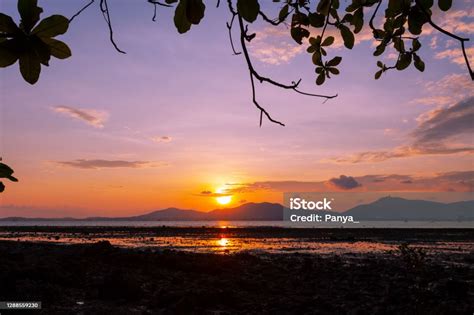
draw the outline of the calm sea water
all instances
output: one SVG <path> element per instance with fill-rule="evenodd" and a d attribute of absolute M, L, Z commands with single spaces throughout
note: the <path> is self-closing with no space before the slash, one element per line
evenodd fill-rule
<path fill-rule="evenodd" d="M 319 228 L 416 228 L 474 228 L 474 221 L 364 221 L 357 224 L 353 223 L 348 223 L 344 224 L 338 223 L 312 223 L 293 225 L 283 221 L 74 221 L 50 221 L 41 220 L 37 221 L 0 221 L 0 226 L 104 226 L 117 227 L 121 226 L 128 227 L 159 227 L 163 226 L 176 227 L 283 227 L 306 228 L 310 227 Z"/>

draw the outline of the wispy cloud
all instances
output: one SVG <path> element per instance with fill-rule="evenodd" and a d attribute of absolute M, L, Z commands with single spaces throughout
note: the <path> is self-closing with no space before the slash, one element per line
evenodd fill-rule
<path fill-rule="evenodd" d="M 232 194 L 227 192 L 228 191 L 220 192 L 214 192 L 207 190 L 203 191 L 196 195 L 203 197 L 221 197 L 232 196 Z"/>
<path fill-rule="evenodd" d="M 421 155 L 447 154 L 464 153 L 474 153 L 474 145 L 472 142 L 472 134 L 474 130 L 474 97 L 471 97 L 450 107 L 432 110 L 422 115 L 417 119 L 419 124 L 410 134 L 412 141 L 410 145 L 398 147 L 390 150 L 372 151 L 362 152 L 351 156 L 334 158 L 333 161 L 341 163 L 380 162 L 390 159 Z M 467 144 L 462 143 L 465 139 L 469 140 Z M 461 143 L 452 145 L 457 141 Z"/>
<path fill-rule="evenodd" d="M 448 191 L 471 192 L 474 190 L 474 171 L 461 171 L 435 174 L 431 176 L 416 176 L 399 174 L 379 175 L 367 175 L 354 177 L 343 175 L 337 178 L 333 178 L 328 180 L 304 181 L 291 180 L 279 181 L 263 181 L 230 185 L 228 191 L 230 193 L 239 194 L 252 193 L 260 191 L 293 192 L 321 192 L 346 190 L 360 187 L 365 191 Z"/>
<path fill-rule="evenodd" d="M 160 143 L 167 143 L 172 141 L 172 137 L 168 136 L 154 136 L 150 138 L 153 142 Z"/>
<path fill-rule="evenodd" d="M 440 51 L 435 54 L 435 58 L 438 59 L 447 59 L 453 63 L 464 66 L 465 64 L 465 59 L 462 50 L 459 48 L 451 48 L 453 49 L 448 49 Z M 466 49 L 466 53 L 468 57 L 468 60 L 473 60 L 474 58 L 474 47 L 471 47 Z M 474 22 L 473 24 L 473 29 L 474 27 Z"/>
<path fill-rule="evenodd" d="M 453 73 L 445 76 L 438 80 L 434 81 L 430 81 L 423 83 L 424 90 L 427 95 L 413 100 L 409 103 L 416 104 L 420 104 L 434 106 L 444 106 L 452 104 L 474 96 L 474 90 L 472 81 L 467 73 L 457 74 Z"/>
<path fill-rule="evenodd" d="M 108 117 L 108 113 L 104 111 L 93 110 L 89 109 L 75 108 L 68 106 L 56 106 L 51 109 L 56 112 L 75 119 L 79 120 L 97 128 L 103 128 L 104 124 Z"/>
<path fill-rule="evenodd" d="M 114 160 L 110 160 L 96 159 L 92 160 L 84 159 L 75 159 L 77 160 L 65 161 L 58 161 L 54 162 L 58 165 L 75 168 L 84 169 L 91 169 L 114 168 L 139 168 L 159 166 L 164 165 L 163 163 L 153 163 L 149 161 L 136 161 Z"/>
<path fill-rule="evenodd" d="M 305 52 L 308 45 L 307 40 L 304 40 L 303 44 L 299 45 L 291 38 L 290 31 L 287 27 L 282 26 L 280 27 L 266 27 L 258 31 L 254 40 L 252 40 L 250 50 L 252 56 L 261 62 L 274 65 L 286 64 L 300 54 Z M 343 47 L 343 41 L 339 32 L 337 29 L 329 28 L 326 32 L 326 36 L 333 36 L 335 39 L 334 43 L 331 45 L 331 49 L 339 49 Z M 357 33 L 355 45 L 365 41 L 374 39 L 370 28 L 366 28 L 358 34 Z M 311 27 L 310 32 L 312 37 L 315 37 L 321 33 L 321 31 Z M 307 58 L 310 58 L 309 53 Z"/>

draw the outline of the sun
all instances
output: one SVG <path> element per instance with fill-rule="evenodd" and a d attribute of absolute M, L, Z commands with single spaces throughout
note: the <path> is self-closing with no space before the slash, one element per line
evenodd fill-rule
<path fill-rule="evenodd" d="M 218 203 L 222 205 L 226 205 L 229 204 L 232 200 L 232 196 L 230 195 L 226 195 L 228 196 L 224 196 L 216 197 L 217 204 Z M 216 191 L 216 192 L 221 194 L 225 193 L 225 188 L 218 188 Z"/>

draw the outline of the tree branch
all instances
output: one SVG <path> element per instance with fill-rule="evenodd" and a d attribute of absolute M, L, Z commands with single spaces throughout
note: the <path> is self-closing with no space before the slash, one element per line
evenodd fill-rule
<path fill-rule="evenodd" d="M 254 79 L 256 79 L 261 82 L 266 82 L 275 86 L 285 89 L 289 89 L 294 91 L 300 94 L 309 96 L 325 98 L 326 100 L 333 98 L 337 96 L 337 94 L 332 96 L 314 94 L 303 92 L 298 89 L 301 79 L 288 85 L 275 81 L 270 78 L 262 76 L 256 71 L 253 65 L 246 45 L 246 41 L 250 41 L 253 37 L 248 34 L 248 28 L 244 24 L 243 20 L 240 14 L 234 11 L 231 5 L 229 0 L 230 9 L 232 13 L 236 15 L 239 23 L 240 33 L 240 40 L 241 46 L 249 71 L 252 90 L 252 99 L 254 104 L 260 111 L 260 127 L 262 124 L 262 118 L 264 114 L 269 121 L 284 126 L 283 123 L 272 118 L 268 112 L 259 104 L 256 98 L 255 82 Z"/>
<path fill-rule="evenodd" d="M 461 47 L 465 61 L 467 67 L 472 80 L 474 81 L 474 72 L 472 71 L 466 51 L 465 46 L 465 42 L 470 40 L 468 39 L 470 38 L 463 38 L 452 33 L 442 28 L 435 23 L 432 20 L 430 15 L 422 5 L 421 6 L 420 0 L 415 0 L 417 5 L 423 12 L 428 21 L 429 24 L 434 28 L 440 32 L 450 37 L 459 41 L 461 45 Z"/>
<path fill-rule="evenodd" d="M 92 0 L 89 2 L 84 6 L 76 13 L 69 19 L 69 23 L 70 23 L 85 10 L 95 2 L 95 0 Z"/>
<path fill-rule="evenodd" d="M 235 48 L 232 36 L 232 29 L 236 14 L 232 13 L 232 16 L 231 21 L 226 23 L 226 25 L 228 29 L 229 38 L 232 50 L 234 55 L 240 55 L 241 53 L 242 52 L 237 52 Z"/>
<path fill-rule="evenodd" d="M 101 0 L 100 3 L 100 8 L 104 18 L 108 26 L 109 30 L 109 37 L 111 42 L 116 50 L 121 53 L 126 54 L 126 52 L 121 50 L 117 45 L 114 40 L 113 35 L 113 30 L 110 17 L 107 1 L 108 0 Z"/>
<path fill-rule="evenodd" d="M 374 24 L 374 20 L 377 13 L 382 2 L 382 0 L 380 0 L 377 5 L 369 21 L 369 26 L 372 30 L 376 30 L 376 27 L 375 29 L 373 22 Z"/>

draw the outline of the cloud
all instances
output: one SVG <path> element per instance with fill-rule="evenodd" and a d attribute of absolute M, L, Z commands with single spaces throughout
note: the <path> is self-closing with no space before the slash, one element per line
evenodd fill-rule
<path fill-rule="evenodd" d="M 350 176 L 340 175 L 339 178 L 331 178 L 328 182 L 328 184 L 337 188 L 344 190 L 349 190 L 362 186 L 359 182 L 357 182 L 354 178 Z"/>
<path fill-rule="evenodd" d="M 112 160 L 108 160 L 96 159 L 94 160 L 80 159 L 69 161 L 56 161 L 55 163 L 59 165 L 64 166 L 75 168 L 84 169 L 91 169 L 114 168 L 138 168 L 158 166 L 156 163 L 152 163 L 148 161 L 134 161 Z"/>
<path fill-rule="evenodd" d="M 435 54 L 435 58 L 438 59 L 447 59 L 451 62 L 460 65 L 464 66 L 465 64 L 465 59 L 462 51 L 461 48 L 455 48 L 451 49 L 448 49 L 440 51 Z M 466 53 L 468 57 L 468 60 L 472 60 L 474 55 L 474 47 L 471 47 L 466 49 Z M 473 24 L 473 29 L 474 27 L 474 22 Z"/>
<path fill-rule="evenodd" d="M 58 106 L 51 108 L 56 112 L 82 121 L 88 124 L 97 128 L 103 128 L 104 124 L 108 117 L 108 113 L 104 111 L 100 111 L 87 109 L 79 109 L 67 106 Z"/>
<path fill-rule="evenodd" d="M 250 51 L 252 56 L 261 62 L 274 65 L 278 65 L 283 63 L 287 63 L 299 54 L 304 51 L 305 47 L 294 42 L 291 37 L 288 29 L 280 27 L 267 27 L 257 32 L 256 38 L 251 43 Z"/>
<path fill-rule="evenodd" d="M 224 192 L 217 192 L 215 193 L 211 191 L 207 190 L 203 191 L 201 191 L 200 194 L 196 194 L 199 196 L 204 197 L 221 197 L 232 196 L 232 194 L 228 193 L 227 194 L 227 190 Z"/>
<path fill-rule="evenodd" d="M 160 143 L 167 143 L 172 141 L 172 137 L 168 136 L 153 136 L 155 137 L 151 137 L 151 139 L 153 142 Z"/>
<path fill-rule="evenodd" d="M 251 41 L 250 52 L 253 57 L 262 62 L 273 65 L 278 65 L 288 63 L 298 55 L 306 51 L 309 44 L 307 39 L 304 40 L 302 45 L 297 44 L 292 38 L 290 34 L 290 29 L 285 26 L 276 27 L 270 26 L 257 31 L 257 35 L 254 40 Z M 336 39 L 329 49 L 341 49 L 344 45 L 340 34 L 338 30 L 334 28 L 328 28 L 326 31 L 325 36 L 332 36 Z M 364 41 L 373 40 L 373 36 L 370 28 L 366 27 L 358 34 L 356 34 L 356 38 L 355 45 L 356 45 Z M 310 28 L 310 37 L 315 37 L 321 33 L 321 29 Z M 307 58 L 310 58 L 309 53 Z"/>
<path fill-rule="evenodd" d="M 423 84 L 424 88 L 428 96 L 421 97 L 413 100 L 409 103 L 436 106 L 446 106 L 463 100 L 470 97 L 474 96 L 474 90 L 472 87 L 472 81 L 467 73 L 463 73 L 461 74 L 450 74 L 445 76 L 439 80 L 435 81 L 429 81 Z"/>
<path fill-rule="evenodd" d="M 318 192 L 339 191 L 344 188 L 348 189 L 360 187 L 365 191 L 447 191 L 470 192 L 474 191 L 474 171 L 461 171 L 435 174 L 430 176 L 417 176 L 398 174 L 381 175 L 347 176 L 342 175 L 338 178 L 333 178 L 327 181 L 322 180 L 310 181 L 284 180 L 286 181 L 263 181 L 248 183 L 242 183 L 237 187 L 232 186 L 226 191 L 230 193 L 255 193 L 260 191 L 289 192 Z"/>
<path fill-rule="evenodd" d="M 331 160 L 340 163 L 381 162 L 389 159 L 423 155 L 449 154 L 462 153 L 474 153 L 474 145 L 472 142 L 472 135 L 474 131 L 474 97 L 471 97 L 450 107 L 432 110 L 423 114 L 417 120 L 419 125 L 409 134 L 412 140 L 410 145 L 398 147 L 390 150 L 372 151 L 362 152 L 346 157 L 336 157 Z M 464 144 L 462 140 L 467 140 L 468 144 Z"/>
<path fill-rule="evenodd" d="M 415 139 L 415 146 L 425 146 L 428 144 L 433 147 L 438 143 L 458 135 L 465 134 L 470 134 L 474 132 L 474 97 L 472 97 L 447 108 L 433 110 L 423 115 L 419 120 L 419 125 L 412 133 Z"/>

